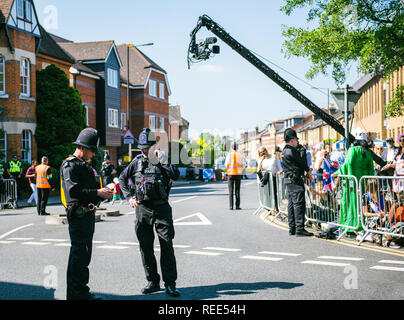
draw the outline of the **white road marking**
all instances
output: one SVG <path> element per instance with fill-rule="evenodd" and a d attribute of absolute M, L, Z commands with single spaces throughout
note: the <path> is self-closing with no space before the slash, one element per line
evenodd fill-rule
<path fill-rule="evenodd" d="M 214 247 L 205 247 L 207 248 L 203 248 L 203 250 L 212 250 L 223 251 L 234 252 L 241 251 L 241 249 L 226 248 Z"/>
<path fill-rule="evenodd" d="M 35 239 L 33 238 L 9 238 L 6 240 L 17 241 L 29 241 Z"/>
<path fill-rule="evenodd" d="M 126 246 L 122 246 L 108 245 L 102 245 L 104 246 L 99 246 L 96 248 L 105 249 L 115 249 L 120 250 L 130 248 Z"/>
<path fill-rule="evenodd" d="M 355 261 L 359 261 L 364 260 L 363 258 L 347 257 L 330 256 L 320 256 L 317 258 L 322 259 L 327 259 L 342 260 Z"/>
<path fill-rule="evenodd" d="M 0 244 L 11 244 L 17 242 L 15 241 L 0 241 Z"/>
<path fill-rule="evenodd" d="M 132 242 L 117 242 L 118 245 L 125 245 L 134 246 L 138 246 L 139 244 L 140 243 Z"/>
<path fill-rule="evenodd" d="M 41 241 L 50 242 L 64 242 L 69 241 L 71 240 L 65 239 L 41 239 Z"/>
<path fill-rule="evenodd" d="M 29 227 L 35 225 L 33 224 L 27 224 L 29 225 L 25 225 L 14 229 L 0 236 L 0 239 L 2 239 L 17 231 L 21 230 L 21 229 Z"/>
<path fill-rule="evenodd" d="M 350 265 L 351 264 L 343 263 L 330 262 L 324 261 L 318 261 L 309 260 L 301 262 L 304 264 L 308 264 L 325 265 L 330 266 L 345 267 Z"/>
<path fill-rule="evenodd" d="M 379 261 L 379 263 L 383 263 L 396 264 L 404 264 L 404 261 L 390 260 L 383 260 Z"/>
<path fill-rule="evenodd" d="M 101 244 L 106 243 L 106 241 L 93 241 L 93 244 Z"/>
<path fill-rule="evenodd" d="M 55 244 L 55 246 L 64 246 L 69 247 L 72 245 L 69 243 L 57 243 L 59 244 Z"/>
<path fill-rule="evenodd" d="M 266 254 L 273 255 L 290 256 L 300 256 L 301 254 L 290 253 L 280 252 L 275 252 L 265 251 L 261 251 L 263 252 L 259 252 L 259 254 Z"/>
<path fill-rule="evenodd" d="M 243 259 L 258 260 L 274 261 L 275 262 L 283 260 L 283 258 L 264 257 L 260 256 L 252 256 L 246 255 L 248 256 L 244 256 L 240 257 Z"/>
<path fill-rule="evenodd" d="M 370 267 L 370 269 L 380 270 L 397 271 L 404 272 L 404 268 L 393 267 L 379 266 L 372 266 L 374 267 Z"/>
<path fill-rule="evenodd" d="M 195 251 L 189 251 L 184 253 L 188 254 L 201 255 L 214 256 L 218 256 L 223 254 L 221 253 L 213 252 L 209 252 Z"/>
<path fill-rule="evenodd" d="M 188 245 L 173 245 L 174 248 L 189 248 L 192 246 Z"/>
<path fill-rule="evenodd" d="M 29 245 L 40 246 L 48 245 L 51 243 L 47 242 L 24 242 L 21 244 L 25 245 Z"/>
<path fill-rule="evenodd" d="M 196 198 L 196 196 L 192 196 L 190 197 L 178 200 L 173 201 L 169 201 L 173 204 L 181 202 L 188 200 L 190 200 Z"/>
<path fill-rule="evenodd" d="M 174 219 L 174 225 L 211 225 L 212 223 L 201 213 L 196 213 L 191 215 L 176 219 L 175 221 Z M 196 216 L 201 221 L 191 222 L 182 222 L 182 221 L 193 217 Z"/>

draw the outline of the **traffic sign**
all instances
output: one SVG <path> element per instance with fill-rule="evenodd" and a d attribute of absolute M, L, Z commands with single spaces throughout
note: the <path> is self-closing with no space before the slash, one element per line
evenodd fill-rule
<path fill-rule="evenodd" d="M 124 144 L 134 144 L 134 140 L 135 138 L 133 134 L 130 130 L 131 129 L 128 129 L 123 136 L 123 140 Z"/>

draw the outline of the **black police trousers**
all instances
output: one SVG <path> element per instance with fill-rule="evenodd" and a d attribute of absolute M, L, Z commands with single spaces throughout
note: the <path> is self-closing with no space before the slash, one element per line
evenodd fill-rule
<path fill-rule="evenodd" d="M 289 232 L 296 233 L 302 232 L 304 230 L 305 216 L 306 205 L 305 198 L 305 190 L 304 186 L 296 184 L 287 184 L 288 198 L 288 214 Z"/>
<path fill-rule="evenodd" d="M 85 300 L 89 298 L 89 289 L 88 285 L 89 279 L 89 265 L 91 260 L 92 250 L 92 244 L 95 226 L 95 213 L 87 213 L 81 218 L 68 211 L 67 215 L 69 226 L 69 233 L 71 241 L 71 245 L 67 271 L 67 300 Z"/>
<path fill-rule="evenodd" d="M 233 209 L 234 203 L 234 195 L 235 197 L 236 208 L 239 208 L 241 200 L 240 199 L 241 177 L 243 176 L 239 175 L 230 175 L 228 178 L 229 201 L 229 206 L 232 210 Z"/>
<path fill-rule="evenodd" d="M 177 274 L 176 261 L 174 253 L 173 241 L 175 234 L 172 217 L 172 209 L 168 202 L 160 205 L 153 205 L 149 203 L 143 204 L 136 206 L 136 212 L 135 231 L 139 242 L 139 246 L 143 265 L 147 280 L 155 283 L 159 283 L 160 279 L 157 269 L 156 259 L 154 253 L 154 241 L 155 237 L 153 227 L 156 231 L 160 245 L 160 263 L 163 279 L 165 286 L 172 285 L 176 286 Z"/>
<path fill-rule="evenodd" d="M 44 215 L 46 212 L 46 207 L 47 205 L 50 192 L 50 189 L 48 188 L 37 188 L 38 197 L 37 210 L 38 215 Z"/>

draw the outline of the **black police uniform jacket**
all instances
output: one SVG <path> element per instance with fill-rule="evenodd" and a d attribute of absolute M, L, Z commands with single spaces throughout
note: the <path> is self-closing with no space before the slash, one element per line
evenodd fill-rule
<path fill-rule="evenodd" d="M 301 155 L 297 149 L 287 144 L 281 154 L 282 165 L 284 172 L 285 180 L 285 184 L 296 184 L 303 185 L 304 181 L 303 180 L 304 173 L 309 171 L 309 166 L 308 168 L 306 159 L 303 159 Z"/>
<path fill-rule="evenodd" d="M 65 195 L 67 206 L 69 207 L 73 205 L 86 206 L 92 204 L 97 205 L 102 199 L 96 195 L 98 187 L 93 170 L 87 162 L 72 155 L 70 156 L 62 162 L 60 173 L 63 184 L 63 188 Z"/>
<path fill-rule="evenodd" d="M 101 170 L 101 174 L 102 174 L 104 180 L 104 184 L 109 184 L 113 182 L 113 178 L 112 173 L 115 168 L 112 163 L 104 163 L 102 166 Z"/>
<path fill-rule="evenodd" d="M 139 157 L 135 158 L 121 174 L 119 178 L 119 184 L 123 194 L 128 199 L 135 196 L 140 203 L 145 204 L 149 203 L 152 204 L 168 202 L 169 185 L 169 180 L 177 180 L 179 176 L 179 172 L 176 166 L 172 164 L 161 164 L 153 165 L 149 158 Z M 140 199 L 136 193 L 136 186 L 139 186 L 139 181 L 148 176 L 159 176 L 163 182 L 167 193 L 167 197 L 162 196 L 159 200 L 158 198 L 155 199 Z M 130 187 L 128 184 L 129 178 L 132 183 Z"/>

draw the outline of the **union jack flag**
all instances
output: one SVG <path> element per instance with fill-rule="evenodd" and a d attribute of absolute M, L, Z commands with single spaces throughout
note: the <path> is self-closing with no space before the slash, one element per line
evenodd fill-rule
<path fill-rule="evenodd" d="M 334 181 L 332 174 L 336 172 L 338 170 L 339 166 L 338 162 L 334 161 L 330 161 L 330 160 L 325 158 L 323 161 L 323 187 L 324 191 L 330 191 L 330 193 L 333 189 Z"/>

